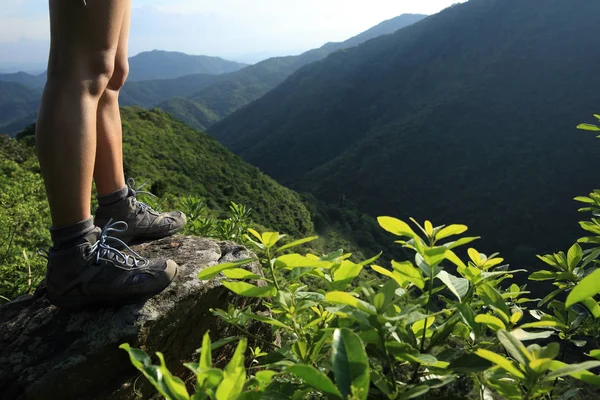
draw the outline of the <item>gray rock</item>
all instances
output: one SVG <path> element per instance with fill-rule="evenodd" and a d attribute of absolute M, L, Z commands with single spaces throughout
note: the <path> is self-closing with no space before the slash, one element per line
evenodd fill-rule
<path fill-rule="evenodd" d="M 71 312 L 57 309 L 49 303 L 42 288 L 32 296 L 22 297 L 0 308 L 0 399 L 136 399 L 153 397 L 155 392 L 131 365 L 127 353 L 117 347 L 126 342 L 135 347 L 141 347 L 153 356 L 156 351 L 164 352 L 168 366 L 174 374 L 185 377 L 183 362 L 197 361 L 195 350 L 200 347 L 203 335 L 209 329 L 213 340 L 236 334 L 230 327 L 210 313 L 209 308 L 226 308 L 232 303 L 239 307 L 252 300 L 233 295 L 215 279 L 203 282 L 197 279 L 197 273 L 206 266 L 247 258 L 252 255 L 246 249 L 230 242 L 221 242 L 195 237 L 177 236 L 136 246 L 135 250 L 148 257 L 165 257 L 175 260 L 180 267 L 176 281 L 162 293 L 143 304 L 126 306 L 118 308 Z M 260 273 L 260 266 L 256 262 L 249 267 L 256 273 Z"/>

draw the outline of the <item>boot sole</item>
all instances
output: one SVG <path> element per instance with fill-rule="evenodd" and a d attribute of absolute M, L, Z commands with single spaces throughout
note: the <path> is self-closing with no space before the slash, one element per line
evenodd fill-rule
<path fill-rule="evenodd" d="M 159 291 L 137 295 L 126 296 L 120 299 L 116 299 L 112 298 L 108 300 L 105 298 L 98 296 L 75 295 L 63 296 L 53 296 L 48 290 L 47 296 L 51 304 L 61 309 L 72 311 L 89 310 L 93 310 L 105 308 L 116 308 L 121 306 L 142 303 L 161 293 L 171 285 L 177 277 L 179 273 L 179 268 L 177 268 L 173 277 L 169 284 Z"/>

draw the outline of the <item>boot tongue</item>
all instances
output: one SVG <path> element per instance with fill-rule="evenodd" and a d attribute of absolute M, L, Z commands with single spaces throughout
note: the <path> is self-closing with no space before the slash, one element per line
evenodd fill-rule
<path fill-rule="evenodd" d="M 91 245 L 95 244 L 98 240 L 102 231 L 99 227 L 96 227 L 93 229 L 82 238 L 83 241 L 86 241 Z"/>

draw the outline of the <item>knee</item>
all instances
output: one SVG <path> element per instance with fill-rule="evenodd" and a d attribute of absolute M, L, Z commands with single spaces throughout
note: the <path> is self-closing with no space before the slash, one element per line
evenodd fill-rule
<path fill-rule="evenodd" d="M 129 72 L 129 63 L 126 58 L 123 60 L 117 60 L 114 64 L 114 69 L 111 77 L 108 83 L 107 88 L 109 90 L 115 91 L 119 91 L 124 85 L 127 79 Z"/>
<path fill-rule="evenodd" d="M 101 96 L 108 86 L 115 72 L 115 63 L 114 52 L 107 51 L 99 52 L 88 58 L 88 62 L 84 66 L 84 71 L 82 71 L 86 90 L 93 96 Z"/>

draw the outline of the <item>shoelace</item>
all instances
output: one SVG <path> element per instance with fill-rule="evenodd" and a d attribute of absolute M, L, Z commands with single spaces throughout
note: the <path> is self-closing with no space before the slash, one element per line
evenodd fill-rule
<path fill-rule="evenodd" d="M 141 191 L 142 188 L 147 185 L 149 181 L 144 182 L 144 183 L 136 188 L 135 185 L 135 180 L 132 178 L 127 178 L 127 185 L 130 190 L 135 197 L 137 194 L 143 194 L 148 195 L 154 198 L 158 197 L 151 192 L 145 191 Z M 137 200 L 137 196 L 136 198 L 136 203 L 140 208 L 140 212 L 150 211 L 155 212 L 149 204 L 145 203 Z"/>
<path fill-rule="evenodd" d="M 132 249 L 123 241 L 115 237 L 109 235 L 110 232 L 114 232 L 121 233 L 126 231 L 128 227 L 127 223 L 123 221 L 113 222 L 111 218 L 101 233 L 97 242 L 92 245 L 91 251 L 96 254 L 96 263 L 99 263 L 100 259 L 103 259 L 107 261 L 114 261 L 128 268 L 137 268 L 145 266 L 148 264 L 148 260 L 144 258 Z M 128 251 L 134 255 L 132 256 L 128 255 L 107 244 L 107 240 L 111 240 L 119 244 Z"/>

